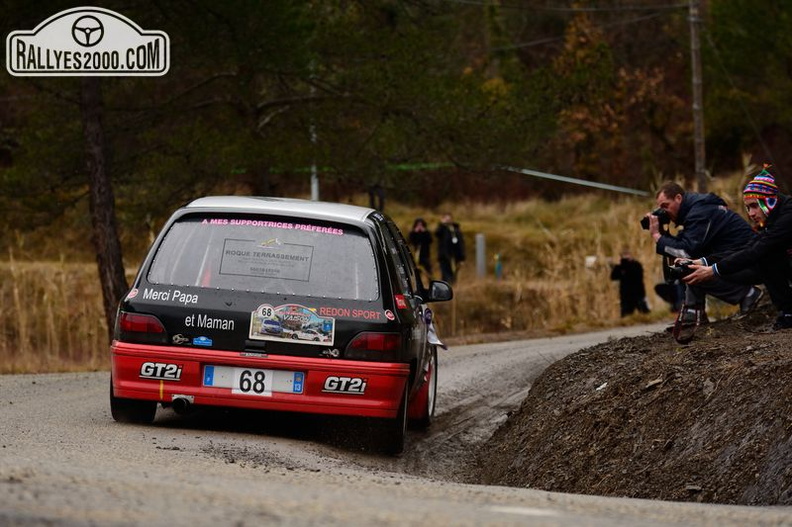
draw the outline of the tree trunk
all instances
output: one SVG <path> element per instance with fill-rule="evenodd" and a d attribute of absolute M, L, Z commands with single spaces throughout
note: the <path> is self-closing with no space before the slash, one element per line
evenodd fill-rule
<path fill-rule="evenodd" d="M 101 80 L 97 77 L 83 77 L 81 89 L 81 110 L 86 152 L 86 160 L 90 191 L 90 210 L 92 226 L 92 242 L 95 248 L 109 338 L 112 339 L 117 307 L 119 302 L 128 289 L 123 265 L 121 249 L 116 223 L 114 197 L 107 166 L 105 139 L 102 121 L 102 105 Z"/>

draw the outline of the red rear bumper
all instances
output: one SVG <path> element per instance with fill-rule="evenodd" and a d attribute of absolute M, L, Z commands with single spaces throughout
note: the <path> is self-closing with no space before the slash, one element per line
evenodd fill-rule
<path fill-rule="evenodd" d="M 180 395 L 192 400 L 192 404 L 324 414 L 392 418 L 396 416 L 404 386 L 409 377 L 409 364 L 369 362 L 270 355 L 250 356 L 235 352 L 180 347 L 131 344 L 114 341 L 111 347 L 112 372 L 114 395 L 121 398 L 157 401 L 168 404 Z M 228 388 L 205 385 L 204 377 L 207 366 L 263 369 L 303 373 L 301 393 L 273 392 L 268 396 L 234 393 Z M 358 387 L 353 391 L 342 391 L 350 385 Z"/>

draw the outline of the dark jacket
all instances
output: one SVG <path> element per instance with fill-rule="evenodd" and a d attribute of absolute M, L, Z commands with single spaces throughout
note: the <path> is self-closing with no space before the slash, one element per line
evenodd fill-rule
<path fill-rule="evenodd" d="M 756 236 L 750 226 L 740 215 L 729 209 L 721 198 L 712 193 L 706 194 L 686 192 L 683 197 L 675 224 L 684 228 L 677 235 L 663 234 L 657 241 L 656 252 L 664 256 L 694 258 L 708 257 L 721 257 L 745 247 Z"/>
<path fill-rule="evenodd" d="M 417 259 L 419 264 L 423 266 L 431 273 L 431 261 L 430 254 L 432 241 L 432 236 L 431 232 L 425 230 L 423 231 L 411 231 L 408 236 L 414 254 Z"/>
<path fill-rule="evenodd" d="M 644 274 L 642 266 L 639 261 L 629 258 L 621 258 L 620 263 L 612 267 L 611 274 L 611 280 L 620 280 L 620 297 L 622 302 L 639 301 L 643 300 L 646 296 L 644 282 Z"/>
<path fill-rule="evenodd" d="M 458 223 L 445 224 L 441 223 L 435 231 L 435 235 L 438 240 L 438 260 L 452 260 L 460 262 L 465 260 L 465 248 L 464 239 Z"/>
<path fill-rule="evenodd" d="M 707 263 L 717 263 L 718 274 L 731 274 L 750 267 L 769 256 L 771 252 L 786 252 L 792 245 L 792 198 L 783 194 L 779 194 L 777 206 L 767 216 L 765 225 L 753 240 L 736 251 L 720 259 L 714 258 L 712 262 Z"/>

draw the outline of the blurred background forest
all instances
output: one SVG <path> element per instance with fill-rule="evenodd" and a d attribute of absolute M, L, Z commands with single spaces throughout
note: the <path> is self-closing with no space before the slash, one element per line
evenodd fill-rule
<path fill-rule="evenodd" d="M 586 254 L 613 255 L 627 243 L 651 266 L 651 249 L 637 226 L 637 217 L 652 206 L 652 199 L 618 198 L 601 190 L 579 203 L 574 197 L 591 189 L 505 171 L 498 167 L 511 166 L 652 192 L 662 180 L 676 178 L 695 189 L 691 84 L 691 36 L 688 4 L 667 0 L 285 0 L 216 2 L 205 0 L 110 0 L 92 4 L 121 13 L 145 29 L 166 31 L 171 41 L 170 71 L 163 77 L 105 77 L 93 84 L 103 129 L 104 168 L 113 193 L 93 198 L 86 150 L 85 81 L 79 78 L 0 76 L 0 250 L 10 267 L 4 270 L 6 342 L 10 347 L 46 332 L 56 340 L 75 320 L 63 322 L 65 328 L 19 330 L 19 323 L 53 316 L 36 309 L 18 321 L 27 293 L 51 304 L 53 294 L 37 289 L 46 273 L 33 274 L 31 291 L 12 290 L 22 273 L 18 262 L 56 261 L 62 267 L 50 273 L 59 293 L 70 281 L 67 265 L 101 260 L 104 251 L 97 235 L 95 208 L 113 203 L 110 225 L 117 233 L 128 279 L 171 210 L 200 195 L 225 193 L 309 197 L 311 173 L 318 175 L 321 200 L 366 203 L 367 192 L 382 192 L 386 211 L 395 215 L 404 229 L 415 214 L 437 219 L 439 209 L 452 210 L 464 228 L 495 231 L 509 206 L 517 207 L 516 223 L 531 223 L 541 235 L 514 234 L 493 241 L 496 250 L 512 248 L 511 268 L 517 290 L 533 277 L 564 279 L 578 267 L 560 270 L 551 266 L 568 260 L 564 247 Z M 700 18 L 707 170 L 713 180 L 739 174 L 751 163 L 774 163 L 783 191 L 792 168 L 792 0 L 702 0 Z M 33 28 L 50 16 L 83 2 L 4 0 L 0 16 L 2 33 Z M 513 328 L 512 311 L 495 316 L 487 327 Z M 602 215 L 597 220 L 565 218 L 570 208 Z M 599 235 L 617 225 L 623 230 L 604 243 Z M 121 293 L 104 291 L 106 312 Z M 548 217 L 535 216 L 543 203 L 551 203 Z M 107 322 L 83 331 L 101 336 Z M 519 301 L 524 294 L 513 288 L 504 294 Z M 472 214 L 479 203 L 490 219 Z"/>
<path fill-rule="evenodd" d="M 461 198 L 503 202 L 534 197 L 554 198 L 586 189 L 497 170 L 505 165 L 647 190 L 666 177 L 693 180 L 689 5 L 668 0 L 364 0 L 173 1 L 98 1 L 94 4 L 123 13 L 143 28 L 166 31 L 171 41 L 171 69 L 165 77 L 111 77 L 101 79 L 108 173 L 114 188 L 119 229 L 125 252 L 137 256 L 147 247 L 149 230 L 156 230 L 172 209 L 198 195 L 238 191 L 261 195 L 309 195 L 311 166 L 318 170 L 321 200 L 341 200 L 379 185 L 390 199 L 430 207 Z M 772 162 L 783 176 L 792 171 L 792 31 L 792 0 L 710 0 L 702 3 L 701 39 L 708 171 L 713 177 L 742 168 L 742 154 L 752 154 L 755 162 Z M 0 79 L 0 243 L 7 248 L 34 228 L 57 233 L 58 248 L 38 245 L 36 251 L 93 254 L 87 222 L 88 193 L 79 78 L 19 78 L 5 74 Z M 3 33 L 32 28 L 60 10 L 84 4 L 77 2 L 4 0 L 0 23 Z"/>

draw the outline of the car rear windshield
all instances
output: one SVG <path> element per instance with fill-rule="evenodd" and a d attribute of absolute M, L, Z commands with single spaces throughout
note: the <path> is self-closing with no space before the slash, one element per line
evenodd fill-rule
<path fill-rule="evenodd" d="M 218 216 L 185 217 L 171 226 L 157 251 L 147 276 L 150 283 L 307 296 L 373 301 L 379 297 L 375 257 L 368 237 L 359 229 L 346 225 L 289 218 L 254 216 Z"/>

